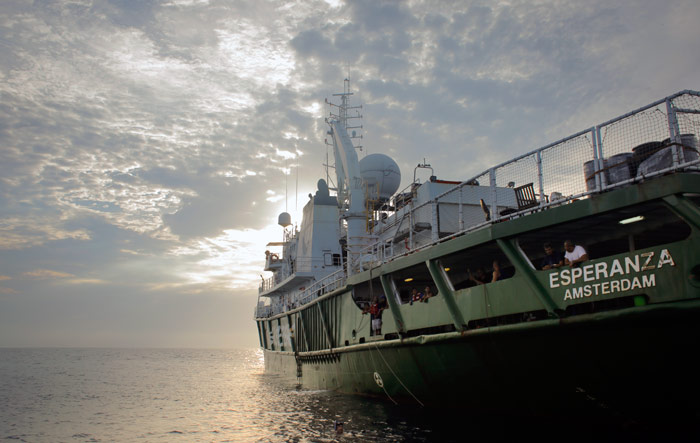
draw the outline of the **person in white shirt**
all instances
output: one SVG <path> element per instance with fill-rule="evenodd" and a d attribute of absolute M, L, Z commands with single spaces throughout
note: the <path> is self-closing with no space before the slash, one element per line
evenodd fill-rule
<path fill-rule="evenodd" d="M 567 240 L 564 242 L 565 254 L 565 265 L 572 267 L 578 266 L 579 263 L 584 262 L 588 260 L 588 255 L 584 248 L 579 245 L 575 245 L 571 240 Z"/>

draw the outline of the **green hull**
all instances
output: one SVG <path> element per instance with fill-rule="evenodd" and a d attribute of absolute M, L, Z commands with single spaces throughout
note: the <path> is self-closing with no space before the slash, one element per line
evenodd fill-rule
<path fill-rule="evenodd" d="M 694 350 L 700 339 L 700 174 L 676 174 L 502 223 L 448 240 L 347 279 L 349 284 L 298 308 L 257 320 L 267 371 L 297 378 L 304 388 L 337 390 L 346 393 L 376 396 L 400 403 L 434 405 L 450 404 L 474 409 L 553 412 L 591 410 L 648 412 L 697 410 L 694 403 L 700 392 L 700 379 L 696 378 Z M 598 253 L 574 275 L 572 270 L 542 271 L 533 268 L 528 257 L 528 243 L 539 244 L 544 236 L 592 224 L 588 220 L 609 224 L 624 238 L 628 237 L 648 247 L 616 251 L 621 242 L 612 237 L 599 242 Z M 504 255 L 514 270 L 507 280 L 465 288 L 455 288 L 457 277 L 445 269 L 466 267 L 470 259 L 495 251 Z M 427 303 L 401 303 L 400 286 L 409 273 L 432 283 L 440 291 Z M 389 305 L 383 316 L 382 336 L 371 336 L 369 317 L 359 308 L 360 299 L 373 292 L 386 295 Z M 648 230 L 615 227 L 621 214 L 634 213 L 639 207 L 647 210 Z"/>
<path fill-rule="evenodd" d="M 551 320 L 470 331 L 367 343 L 327 352 L 308 353 L 302 356 L 289 352 L 265 351 L 266 370 L 297 378 L 307 389 L 330 389 L 346 393 L 371 395 L 399 403 L 432 406 L 452 405 L 475 410 L 524 411 L 547 413 L 569 413 L 573 411 L 600 411 L 645 414 L 697 409 L 696 400 L 700 386 L 694 370 L 694 349 L 700 338 L 700 300 L 669 306 L 636 308 L 597 314 L 584 315 L 569 319 Z"/>

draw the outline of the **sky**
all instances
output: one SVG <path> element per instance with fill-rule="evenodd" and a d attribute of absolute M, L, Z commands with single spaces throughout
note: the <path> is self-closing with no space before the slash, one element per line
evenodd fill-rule
<path fill-rule="evenodd" d="M 0 14 L 0 347 L 257 347 L 257 331 L 252 318 L 267 242 L 282 240 L 276 216 L 286 209 L 298 224 L 300 210 L 325 174 L 327 98 L 343 89 L 343 80 L 349 77 L 356 104 L 363 104 L 362 155 L 381 152 L 392 157 L 402 169 L 402 189 L 412 179 L 415 165 L 426 160 L 440 179 L 464 180 L 507 160 L 684 89 L 700 90 L 700 2 L 689 0 L 374 1 L 302 0 L 288 2 L 260 0 L 92 0 L 32 1 L 2 0 Z"/>

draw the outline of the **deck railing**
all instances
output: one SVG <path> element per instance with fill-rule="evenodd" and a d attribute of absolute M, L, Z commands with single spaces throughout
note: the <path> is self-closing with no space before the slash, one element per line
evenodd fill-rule
<path fill-rule="evenodd" d="M 271 289 L 292 275 L 299 273 L 309 273 L 325 266 L 333 266 L 325 263 L 324 259 L 301 258 L 297 257 L 297 259 L 291 262 L 283 262 L 280 270 L 273 275 L 273 276 L 263 280 L 259 286 L 258 292 L 262 293 Z"/>
<path fill-rule="evenodd" d="M 346 277 L 345 269 L 341 269 L 314 283 L 303 292 L 297 304 L 299 306 L 307 303 L 325 294 L 333 291 L 345 285 Z"/>
<path fill-rule="evenodd" d="M 315 282 L 304 290 L 297 298 L 277 300 L 276 304 L 268 305 L 260 305 L 256 307 L 255 314 L 256 318 L 263 318 L 268 317 L 300 307 L 324 295 L 344 286 L 346 281 L 346 273 L 344 269 L 341 269 Z"/>

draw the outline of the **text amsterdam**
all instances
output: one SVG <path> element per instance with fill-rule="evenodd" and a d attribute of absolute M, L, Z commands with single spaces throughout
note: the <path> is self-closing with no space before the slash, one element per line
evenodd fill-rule
<path fill-rule="evenodd" d="M 573 268 L 567 268 L 549 274 L 549 283 L 550 289 L 562 287 L 567 287 L 564 296 L 565 301 L 587 297 L 603 295 L 656 286 L 656 275 L 652 271 L 667 266 L 676 266 L 668 249 L 662 249 L 658 255 L 652 251 L 626 257 L 622 259 L 614 259 L 611 263 L 605 262 L 595 263 Z M 597 282 L 601 279 L 608 279 L 614 277 L 619 277 L 614 280 Z"/>

